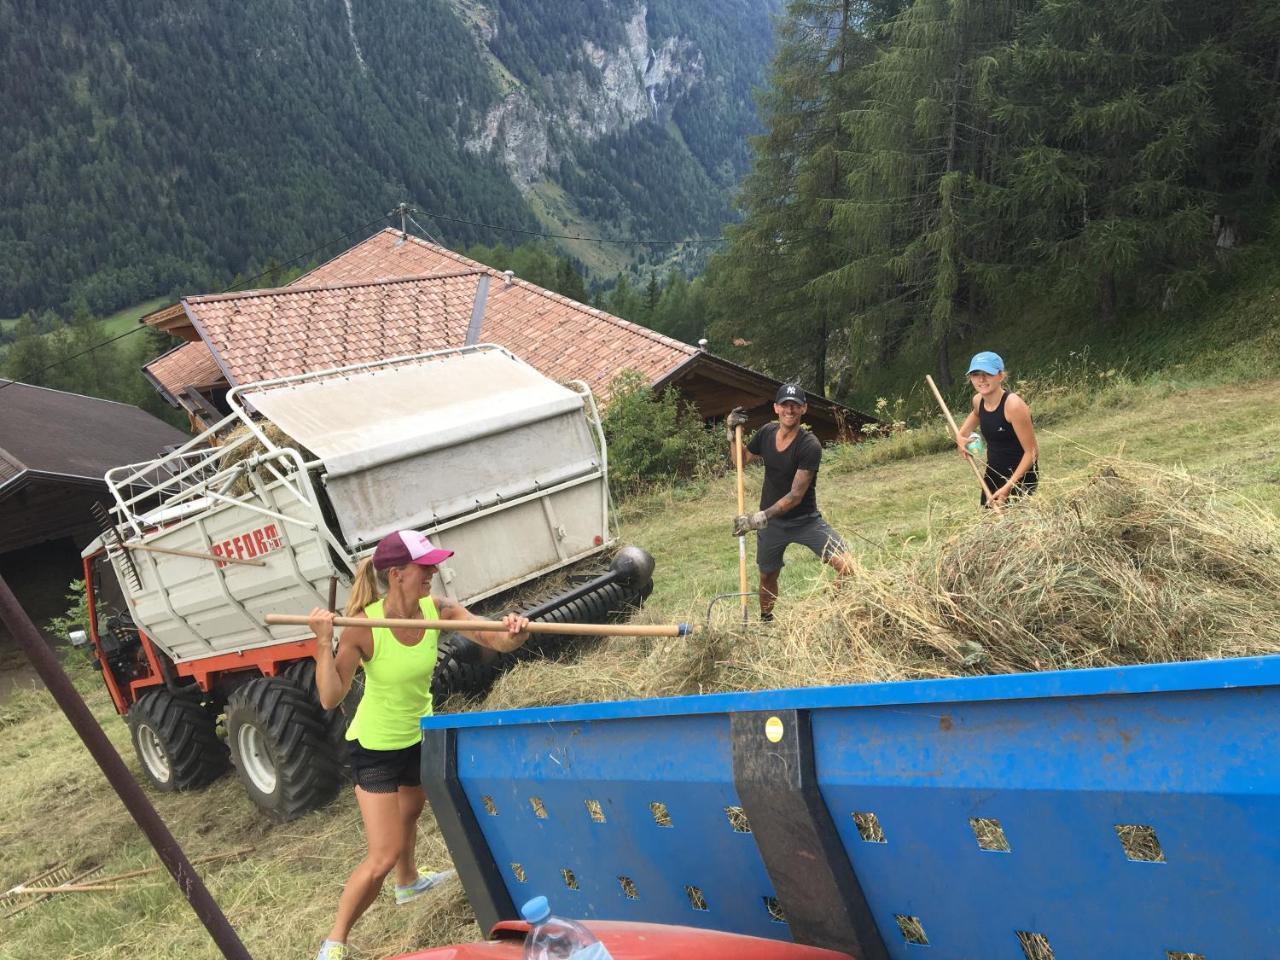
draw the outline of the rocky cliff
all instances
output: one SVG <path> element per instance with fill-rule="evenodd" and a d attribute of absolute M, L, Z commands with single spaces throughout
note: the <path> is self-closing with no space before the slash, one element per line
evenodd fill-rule
<path fill-rule="evenodd" d="M 508 92 L 487 111 L 478 129 L 464 141 L 467 150 L 484 154 L 496 149 L 513 180 L 525 190 L 565 156 L 564 146 L 576 140 L 589 143 L 609 134 L 632 128 L 643 121 L 662 123 L 670 118 L 674 105 L 705 78 L 705 59 L 695 43 L 685 37 L 668 37 L 655 44 L 647 28 L 648 7 L 642 3 L 625 23 L 625 42 L 609 49 L 587 38 L 580 43 L 589 69 L 553 72 L 545 78 L 545 94 L 520 86 Z M 490 19 L 477 26 L 476 37 L 487 46 L 495 38 L 502 25 Z"/>
<path fill-rule="evenodd" d="M 750 90 L 765 76 L 778 0 L 274 0 L 65 0 L 45 6 L 0 1 L 0 73 L 23 78 L 0 97 L 0 317 L 81 302 L 101 314 L 151 297 L 212 288 L 309 250 L 407 200 L 441 217 L 425 224 L 449 244 L 520 242 L 520 230 L 642 237 L 715 234 L 729 214 L 732 191 L 748 162 L 748 137 L 757 124 Z M 608 258 L 589 259 L 600 244 L 570 251 L 599 274 L 612 272 L 647 249 L 616 245 Z"/>

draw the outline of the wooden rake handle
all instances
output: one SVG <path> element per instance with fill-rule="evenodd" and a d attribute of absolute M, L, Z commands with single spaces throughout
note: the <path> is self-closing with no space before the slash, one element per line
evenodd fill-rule
<path fill-rule="evenodd" d="M 959 429 L 949 408 L 930 374 L 926 375 L 925 380 L 930 388 L 950 427 L 954 438 L 959 442 L 960 438 Z M 991 504 L 994 508 L 999 509 L 1001 504 L 994 500 L 994 496 L 976 462 L 971 455 L 965 457 L 971 468 L 979 484 L 986 495 L 987 503 Z"/>
<path fill-rule="evenodd" d="M 735 428 L 735 451 L 737 506 L 739 515 L 745 514 L 745 497 L 743 429 L 740 425 Z M 740 613 L 743 624 L 747 622 L 749 614 L 748 579 L 745 538 L 743 533 L 739 538 L 739 588 L 741 596 Z"/>
<path fill-rule="evenodd" d="M 162 547 L 139 543 L 126 541 L 122 545 L 126 550 L 146 552 L 206 560 L 224 564 L 244 565 L 264 567 L 268 564 L 263 560 L 241 558 L 180 549 Z"/>
<path fill-rule="evenodd" d="M 589 636 L 676 637 L 688 636 L 696 632 L 696 626 L 686 623 L 665 625 L 607 624 L 558 624 L 531 622 L 528 626 L 529 633 Z M 479 620 L 379 619 L 347 617 L 334 617 L 334 625 L 341 627 L 373 627 L 402 628 L 420 630 L 507 632 L 507 628 L 501 621 Z M 265 622 L 270 625 L 309 625 L 309 618 L 305 616 L 270 613 L 265 616 Z"/>

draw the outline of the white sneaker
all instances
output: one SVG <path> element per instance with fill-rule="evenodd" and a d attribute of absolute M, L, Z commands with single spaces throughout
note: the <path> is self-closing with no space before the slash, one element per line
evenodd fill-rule
<path fill-rule="evenodd" d="M 412 885 L 395 885 L 395 902 L 397 906 L 411 902 L 444 880 L 456 874 L 456 870 L 450 869 L 434 873 L 420 873 L 418 878 Z"/>

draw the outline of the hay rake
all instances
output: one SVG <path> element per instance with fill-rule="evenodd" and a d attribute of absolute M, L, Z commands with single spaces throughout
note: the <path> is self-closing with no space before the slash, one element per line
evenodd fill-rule
<path fill-rule="evenodd" d="M 95 866 L 76 874 L 69 864 L 61 864 L 11 888 L 0 896 L 0 909 L 10 907 L 4 913 L 0 913 L 0 920 L 7 919 L 32 907 L 47 902 L 60 891 L 55 889 L 47 893 L 38 892 L 50 888 L 62 888 L 79 884 L 101 870 L 101 866 Z"/>

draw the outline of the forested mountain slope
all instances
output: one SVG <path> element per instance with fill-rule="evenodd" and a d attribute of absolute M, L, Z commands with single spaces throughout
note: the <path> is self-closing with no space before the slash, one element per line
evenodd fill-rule
<path fill-rule="evenodd" d="M 590 223 L 611 235 L 676 237 L 717 232 L 748 158 L 747 137 L 756 127 L 751 87 L 760 82 L 771 49 L 773 0 L 219 0 L 194 5 L 168 0 L 0 0 L 0 75 L 7 77 L 0 106 L 0 316 L 82 300 L 96 314 L 178 287 L 202 288 L 332 238 L 407 199 L 443 216 L 536 230 L 549 196 L 577 223 Z M 423 223 L 453 245 L 512 238 L 500 233 L 441 220 Z"/>
<path fill-rule="evenodd" d="M 944 384 L 963 369 L 966 347 L 1025 344 L 1029 351 L 1015 358 L 1023 371 L 1053 364 L 1046 343 L 1108 343 L 1108 365 L 1124 366 L 1138 342 L 1177 327 L 1194 333 L 1233 285 L 1271 269 L 1280 194 L 1280 6 L 1272 0 L 982 0 L 788 0 L 762 106 L 763 135 L 755 141 L 755 161 L 741 193 L 742 218 L 702 279 L 713 311 L 710 341 L 736 359 L 856 401 L 903 380 L 894 370 L 932 371 Z"/>

